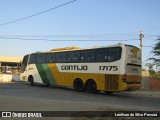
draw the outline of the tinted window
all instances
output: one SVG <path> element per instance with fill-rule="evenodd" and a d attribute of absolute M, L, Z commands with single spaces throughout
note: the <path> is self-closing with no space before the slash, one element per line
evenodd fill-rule
<path fill-rule="evenodd" d="M 26 68 L 28 60 L 29 55 L 25 56 L 24 55 L 23 61 L 21 65 L 21 72 L 24 72 Z"/>
<path fill-rule="evenodd" d="M 95 50 L 83 50 L 85 51 L 81 51 L 81 62 L 95 62 Z"/>
<path fill-rule="evenodd" d="M 56 57 L 55 59 L 55 53 L 48 53 L 50 54 L 46 54 L 46 63 L 50 63 L 55 62 Z"/>
<path fill-rule="evenodd" d="M 24 56 L 22 64 L 24 64 L 26 67 L 27 64 L 29 55 L 25 55 L 27 56 Z"/>
<path fill-rule="evenodd" d="M 96 56 L 96 61 L 99 62 L 106 62 L 108 58 L 107 51 L 107 49 L 105 48 L 101 48 L 103 49 L 97 49 Z"/>
<path fill-rule="evenodd" d="M 44 63 L 45 63 L 45 54 L 37 54 L 36 57 L 36 62 L 37 64 Z"/>
<path fill-rule="evenodd" d="M 121 48 L 119 47 L 116 47 L 112 48 L 108 48 L 108 60 L 109 62 L 119 60 L 121 57 Z"/>
<path fill-rule="evenodd" d="M 36 54 L 32 54 L 30 55 L 29 64 L 34 64 L 36 61 Z"/>
<path fill-rule="evenodd" d="M 65 57 L 66 52 L 59 52 L 61 53 L 56 53 L 56 62 L 61 62 L 59 63 L 66 62 L 66 55 Z"/>
<path fill-rule="evenodd" d="M 80 62 L 80 52 L 78 51 L 74 51 L 70 52 L 67 52 L 66 55 L 66 61 L 69 62 Z"/>

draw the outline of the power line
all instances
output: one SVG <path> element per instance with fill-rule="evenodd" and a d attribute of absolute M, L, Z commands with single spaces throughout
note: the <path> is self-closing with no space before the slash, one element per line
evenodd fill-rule
<path fill-rule="evenodd" d="M 144 46 L 144 45 L 141 47 L 154 47 L 152 46 Z"/>
<path fill-rule="evenodd" d="M 1 26 L 13 23 L 27 19 L 41 14 L 48 12 L 53 10 L 64 6 L 74 2 L 78 0 L 73 0 L 71 1 L 70 1 L 66 3 L 64 3 L 55 7 L 49 9 L 36 13 L 29 16 L 18 19 L 8 22 L 0 24 Z"/>
<path fill-rule="evenodd" d="M 100 40 L 96 39 L 98 40 L 93 39 L 87 40 L 70 40 L 56 39 L 40 39 L 26 38 L 15 38 L 11 37 L 13 38 L 9 37 L 0 37 L 2 39 L 15 39 L 13 40 L 17 39 L 15 40 L 29 41 L 60 41 L 58 42 L 63 41 L 76 41 L 74 42 L 79 41 L 92 41 L 90 42 L 97 41 L 136 41 L 140 39 L 135 39 L 121 40 L 102 40 L 98 39 Z"/>
<path fill-rule="evenodd" d="M 60 37 L 120 37 L 127 38 L 125 37 L 130 38 L 132 37 L 132 38 L 135 37 L 139 36 L 140 35 L 132 34 L 70 34 L 72 35 L 66 34 L 68 35 L 64 34 L 59 34 L 57 35 L 0 35 L 0 36 L 5 37 L 53 37 L 51 38 Z M 145 39 L 149 39 L 149 37 L 146 38 L 145 36 Z"/>
<path fill-rule="evenodd" d="M 147 58 L 142 62 L 145 63 L 147 61 L 149 56 L 153 54 L 152 52 L 148 54 L 145 58 Z"/>
<path fill-rule="evenodd" d="M 81 35 L 75 34 L 77 35 L 0 35 L 1 36 L 6 37 L 7 36 L 8 37 L 13 36 L 16 37 L 14 36 L 27 37 L 134 37 L 139 35 L 135 35 L 123 34 L 79 34 Z"/>
<path fill-rule="evenodd" d="M 0 37 L 7 38 L 31 38 L 29 39 L 34 38 L 38 38 L 38 39 L 40 38 L 47 39 L 45 38 L 50 39 L 55 39 L 53 38 L 58 39 L 56 38 L 60 39 L 58 38 L 63 39 L 61 38 L 66 39 L 71 39 L 76 38 L 80 39 L 78 38 L 85 39 L 97 39 L 95 38 L 99 39 L 97 38 L 102 39 L 109 39 L 114 40 L 112 39 L 124 40 L 122 41 L 130 39 L 133 40 L 138 40 L 136 36 L 132 37 L 133 36 L 128 36 L 128 34 L 124 35 L 126 34 L 79 34 L 81 35 L 75 34 L 75 35 L 73 34 L 71 35 L 0 35 Z"/>
<path fill-rule="evenodd" d="M 120 40 L 123 39 L 127 39 L 125 40 L 130 39 L 136 39 L 137 41 L 137 36 L 138 36 L 140 35 L 132 34 L 105 34 L 101 33 L 103 34 L 73 34 L 69 35 L 68 33 L 66 36 L 66 34 L 50 35 L 0 35 L 0 37 L 16 37 L 31 38 L 91 38 L 89 39 L 94 38 L 101 38 L 105 39 L 107 38 L 111 39 L 115 38 Z"/>
<path fill-rule="evenodd" d="M 160 37 L 160 34 L 154 35 L 156 34 L 146 34 L 145 37 Z"/>

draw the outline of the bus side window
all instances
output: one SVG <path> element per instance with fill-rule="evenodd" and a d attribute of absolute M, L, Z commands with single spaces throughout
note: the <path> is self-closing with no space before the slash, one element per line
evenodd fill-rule
<path fill-rule="evenodd" d="M 80 62 L 80 51 L 77 51 L 73 52 L 73 59 L 72 57 L 73 61 L 74 62 Z"/>
<path fill-rule="evenodd" d="M 101 48 L 103 49 L 97 49 L 96 54 L 96 62 L 106 62 L 108 58 L 107 53 L 107 49 L 105 48 Z"/>
<path fill-rule="evenodd" d="M 81 51 L 81 56 L 80 59 L 81 57 L 81 62 L 87 62 L 87 57 L 86 50 L 82 50 L 84 51 Z"/>
<path fill-rule="evenodd" d="M 37 54 L 36 61 L 37 64 L 45 63 L 45 54 Z"/>
<path fill-rule="evenodd" d="M 77 62 L 75 63 L 80 62 L 80 52 L 78 51 L 73 51 L 71 52 L 67 52 L 66 57 L 67 62 L 71 63 L 72 62 Z"/>
<path fill-rule="evenodd" d="M 108 48 L 108 61 L 110 62 L 119 60 L 121 56 L 121 48 L 120 47 L 117 47 L 113 48 Z"/>
<path fill-rule="evenodd" d="M 46 54 L 46 58 L 45 62 L 48 63 L 52 62 L 51 61 L 51 54 Z"/>
<path fill-rule="evenodd" d="M 36 61 L 36 54 L 32 54 L 30 55 L 29 64 L 34 64 Z"/>
<path fill-rule="evenodd" d="M 88 50 L 87 53 L 87 62 L 95 62 L 95 55 L 96 51 L 94 50 Z"/>
<path fill-rule="evenodd" d="M 81 52 L 81 62 L 95 62 L 95 50 L 84 50 L 82 51 Z"/>
<path fill-rule="evenodd" d="M 71 57 L 72 52 L 67 52 L 66 55 L 66 60 L 68 63 L 72 62 L 72 55 Z"/>
<path fill-rule="evenodd" d="M 55 60 L 56 58 L 55 57 L 55 53 L 51 53 L 44 55 L 46 56 L 45 63 L 53 63 L 57 60 Z"/>
<path fill-rule="evenodd" d="M 61 63 L 66 62 L 66 52 L 58 52 L 60 53 L 56 53 L 56 62 Z"/>
<path fill-rule="evenodd" d="M 49 56 L 51 56 L 50 62 L 53 63 L 55 62 L 56 58 L 55 54 L 53 53 Z"/>

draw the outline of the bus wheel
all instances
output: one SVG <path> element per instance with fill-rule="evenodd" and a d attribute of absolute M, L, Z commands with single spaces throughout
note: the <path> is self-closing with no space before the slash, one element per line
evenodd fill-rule
<path fill-rule="evenodd" d="M 76 79 L 73 84 L 74 89 L 79 92 L 84 92 L 85 90 L 85 85 L 84 85 L 82 80 L 80 79 Z"/>
<path fill-rule="evenodd" d="M 28 81 L 29 81 L 31 85 L 34 85 L 34 80 L 33 76 L 29 76 Z"/>
<path fill-rule="evenodd" d="M 106 94 L 112 94 L 114 92 L 109 91 L 105 91 Z"/>
<path fill-rule="evenodd" d="M 89 80 L 89 82 L 88 80 L 86 84 L 87 92 L 95 94 L 99 92 L 97 89 L 97 85 L 95 81 L 93 80 Z"/>

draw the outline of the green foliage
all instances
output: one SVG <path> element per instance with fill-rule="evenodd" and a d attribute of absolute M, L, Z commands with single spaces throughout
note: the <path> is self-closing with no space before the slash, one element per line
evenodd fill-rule
<path fill-rule="evenodd" d="M 153 70 L 149 70 L 149 74 L 151 77 L 155 77 L 156 76 L 156 72 L 152 69 Z"/>
<path fill-rule="evenodd" d="M 160 72 L 157 72 L 156 74 L 156 78 L 160 78 Z"/>
<path fill-rule="evenodd" d="M 149 69 L 149 75 L 152 77 L 156 76 L 156 73 L 154 69 L 153 70 L 153 66 L 155 66 L 155 64 L 151 63 L 146 63 L 146 65 Z"/>
<path fill-rule="evenodd" d="M 142 68 L 142 71 L 147 71 L 147 70 Z"/>
<path fill-rule="evenodd" d="M 145 66 L 149 67 L 149 70 L 152 70 L 154 65 L 156 64 L 150 63 L 146 63 Z"/>
<path fill-rule="evenodd" d="M 160 59 L 160 38 L 156 40 L 158 41 L 153 49 L 153 51 L 154 55 L 159 57 Z"/>
<path fill-rule="evenodd" d="M 152 52 L 154 55 L 155 56 L 157 57 L 154 57 L 147 59 L 152 62 L 150 63 L 148 63 L 145 65 L 149 67 L 149 70 L 150 76 L 154 77 L 152 76 L 160 78 L 160 72 L 157 72 L 157 71 L 160 67 L 160 38 L 156 40 L 158 41 L 155 45 L 155 47 L 153 47 L 153 51 Z M 156 68 L 156 72 L 153 68 L 154 65 Z"/>

